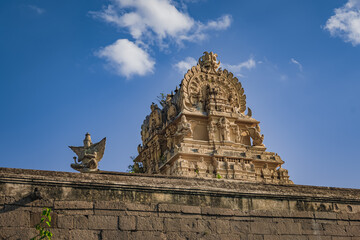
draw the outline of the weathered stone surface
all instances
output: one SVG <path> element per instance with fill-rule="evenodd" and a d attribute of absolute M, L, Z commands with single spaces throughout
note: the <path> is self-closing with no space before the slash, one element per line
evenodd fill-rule
<path fill-rule="evenodd" d="M 224 233 L 231 233 L 230 221 L 226 220 L 216 219 L 218 220 L 215 220 L 217 228 L 217 233 L 221 234 Z"/>
<path fill-rule="evenodd" d="M 165 218 L 164 221 L 164 228 L 165 232 L 179 232 L 181 231 L 181 227 L 180 218 Z"/>
<path fill-rule="evenodd" d="M 106 216 L 90 215 L 89 218 L 89 229 L 97 229 L 101 230 L 108 229 L 118 229 L 118 217 L 114 216 Z"/>
<path fill-rule="evenodd" d="M 196 219 L 187 218 L 185 219 L 181 219 L 180 222 L 180 230 L 183 232 L 197 232 L 199 231 L 198 227 L 198 223 Z"/>
<path fill-rule="evenodd" d="M 12 211 L 8 212 L 4 212 L 0 213 L 0 227 L 29 227 L 30 225 L 30 213 L 26 211 Z"/>
<path fill-rule="evenodd" d="M 54 209 L 59 210 L 73 210 L 71 209 L 80 210 L 84 210 L 93 209 L 94 204 L 92 203 L 94 202 L 80 201 L 55 201 L 54 204 Z"/>
<path fill-rule="evenodd" d="M 61 229 L 63 228 L 66 229 L 72 229 L 74 226 L 74 220 L 73 216 L 62 215 L 58 215 L 58 218 L 57 227 Z"/>
<path fill-rule="evenodd" d="M 70 230 L 69 233 L 69 239 L 72 240 L 86 239 L 87 240 L 98 240 L 100 235 L 100 231 L 88 230 Z"/>
<path fill-rule="evenodd" d="M 230 221 L 231 231 L 233 233 L 249 233 L 250 231 L 250 226 L 249 222 L 241 221 Z"/>
<path fill-rule="evenodd" d="M 88 215 L 82 215 L 76 216 L 76 214 L 73 218 L 73 224 L 75 229 L 89 229 L 89 219 Z"/>
<path fill-rule="evenodd" d="M 126 203 L 118 201 L 96 201 L 94 204 L 94 209 L 97 210 L 113 210 L 111 211 L 118 210 L 126 210 L 127 208 L 127 207 Z"/>
<path fill-rule="evenodd" d="M 36 236 L 37 234 L 35 229 L 33 228 L 28 228 L 18 227 L 14 226 L 16 227 L 0 227 L 0 239 L 12 240 L 25 239 L 29 239 Z"/>
<path fill-rule="evenodd" d="M 136 230 L 136 217 L 134 216 L 120 216 L 119 219 L 119 229 L 125 231 L 127 231 Z"/>
<path fill-rule="evenodd" d="M 164 228 L 164 223 L 162 218 L 148 217 L 137 217 L 137 230 L 156 231 L 162 231 Z"/>
<path fill-rule="evenodd" d="M 277 230 L 271 224 L 262 222 L 258 221 L 260 222 L 251 222 L 250 225 L 250 229 L 251 233 L 262 234 L 272 235 L 276 235 L 277 234 Z"/>
<path fill-rule="evenodd" d="M 129 239 L 129 233 L 127 231 L 111 230 L 103 230 L 101 233 L 101 239 L 118 239 L 125 240 Z"/>
<path fill-rule="evenodd" d="M 355 189 L 326 188 L 294 185 L 288 186 L 264 184 L 244 183 L 221 179 L 221 180 L 159 176 L 153 176 L 119 173 L 108 173 L 90 174 L 81 174 L 0 168 L 0 193 L 5 194 L 1 190 L 6 188 L 7 182 L 11 182 L 13 191 L 10 196 L 5 195 L 5 208 L 0 211 L 0 239 L 28 239 L 36 234 L 32 224 L 38 221 L 42 207 L 40 203 L 53 205 L 53 222 L 51 230 L 54 234 L 54 239 L 193 239 L 241 239 L 252 240 L 264 239 L 284 240 L 293 239 L 308 240 L 323 239 L 327 240 L 340 239 L 359 240 L 360 213 L 356 212 L 360 203 L 360 191 Z M 306 202 L 315 206 L 320 206 L 319 202 L 325 206 L 337 204 L 338 208 L 324 212 L 317 208 L 304 208 L 298 209 L 295 204 L 289 204 L 289 210 L 274 209 L 277 203 L 266 205 L 272 201 L 286 202 L 288 198 L 294 202 Z M 17 196 L 28 196 L 36 184 L 41 186 L 45 197 L 40 201 L 25 201 Z M 264 205 L 252 205 L 254 198 L 265 200 L 256 202 Z M 15 184 L 32 186 L 30 187 L 14 187 Z M 352 207 L 352 213 L 347 212 L 349 203 Z M 25 190 L 30 192 L 16 193 Z M 80 200 L 75 201 L 77 195 Z"/>

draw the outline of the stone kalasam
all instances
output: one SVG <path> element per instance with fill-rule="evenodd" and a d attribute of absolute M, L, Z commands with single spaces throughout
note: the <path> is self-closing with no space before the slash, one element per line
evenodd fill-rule
<path fill-rule="evenodd" d="M 246 96 L 241 84 L 233 74 L 218 67 L 220 63 L 217 59 L 217 54 L 205 52 L 199 60 L 197 65 L 192 67 L 185 75 L 179 87 L 175 89 L 175 93 L 167 94 L 166 99 L 160 100 L 161 108 L 156 104 L 151 103 L 151 112 L 145 119 L 141 129 L 142 144 L 138 146 L 139 155 L 135 158 L 135 164 L 141 165 L 146 173 L 211 178 L 219 178 L 234 179 L 253 182 L 260 182 L 280 184 L 292 184 L 287 171 L 280 166 L 285 162 L 275 153 L 267 151 L 263 143 L 264 137 L 260 132 L 259 122 L 252 117 L 252 112 L 249 107 L 246 115 Z"/>

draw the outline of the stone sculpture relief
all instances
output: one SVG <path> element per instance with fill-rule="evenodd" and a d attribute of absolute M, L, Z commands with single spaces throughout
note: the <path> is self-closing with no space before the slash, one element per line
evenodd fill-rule
<path fill-rule="evenodd" d="M 89 133 L 86 133 L 85 138 L 83 142 L 84 146 L 79 147 L 69 146 L 76 154 L 78 158 L 76 162 L 76 157 L 74 157 L 74 162 L 76 163 L 71 164 L 71 167 L 75 170 L 79 171 L 80 172 L 93 172 L 98 171 L 98 162 L 102 159 L 105 149 L 106 138 L 103 138 L 100 142 L 93 144 L 91 140 L 91 137 Z"/>
<path fill-rule="evenodd" d="M 287 171 L 281 167 L 284 162 L 277 154 L 265 151 L 264 138 L 259 126 L 260 122 L 253 118 L 253 111 L 246 106 L 246 96 L 241 84 L 233 74 L 218 67 L 221 63 L 217 59 L 217 55 L 211 52 L 204 52 L 204 56 L 200 57 L 197 65 L 188 70 L 179 86 L 161 102 L 161 108 L 155 103 L 151 103 L 151 112 L 145 119 L 141 128 L 142 143 L 138 148 L 139 154 L 134 161 L 141 165 L 146 173 L 186 176 L 193 177 L 221 178 L 236 179 L 244 181 L 261 182 L 281 184 L 291 184 Z"/>

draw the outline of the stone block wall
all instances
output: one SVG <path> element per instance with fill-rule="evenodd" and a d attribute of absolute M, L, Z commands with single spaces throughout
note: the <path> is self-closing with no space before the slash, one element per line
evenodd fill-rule
<path fill-rule="evenodd" d="M 42 208 L 51 207 L 52 226 L 50 230 L 54 235 L 53 239 L 147 239 L 247 239 L 251 240 L 290 239 L 313 240 L 317 239 L 334 240 L 360 240 L 360 190 L 309 186 L 248 183 L 219 179 L 205 179 L 156 176 L 106 172 L 91 174 L 0 168 L 0 239 L 29 239 L 36 235 L 34 225 L 40 221 Z"/>

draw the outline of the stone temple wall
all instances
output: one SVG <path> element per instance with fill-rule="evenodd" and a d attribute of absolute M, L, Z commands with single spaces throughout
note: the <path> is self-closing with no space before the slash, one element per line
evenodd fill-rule
<path fill-rule="evenodd" d="M 0 239 L 28 239 L 36 235 L 34 225 L 39 222 L 42 207 L 52 208 L 52 227 L 53 239 L 147 239 L 265 239 L 302 239 L 351 240 L 360 239 L 360 190 L 296 185 L 277 185 L 257 183 L 249 183 L 220 179 L 207 179 L 105 172 L 90 174 L 0 168 Z"/>

